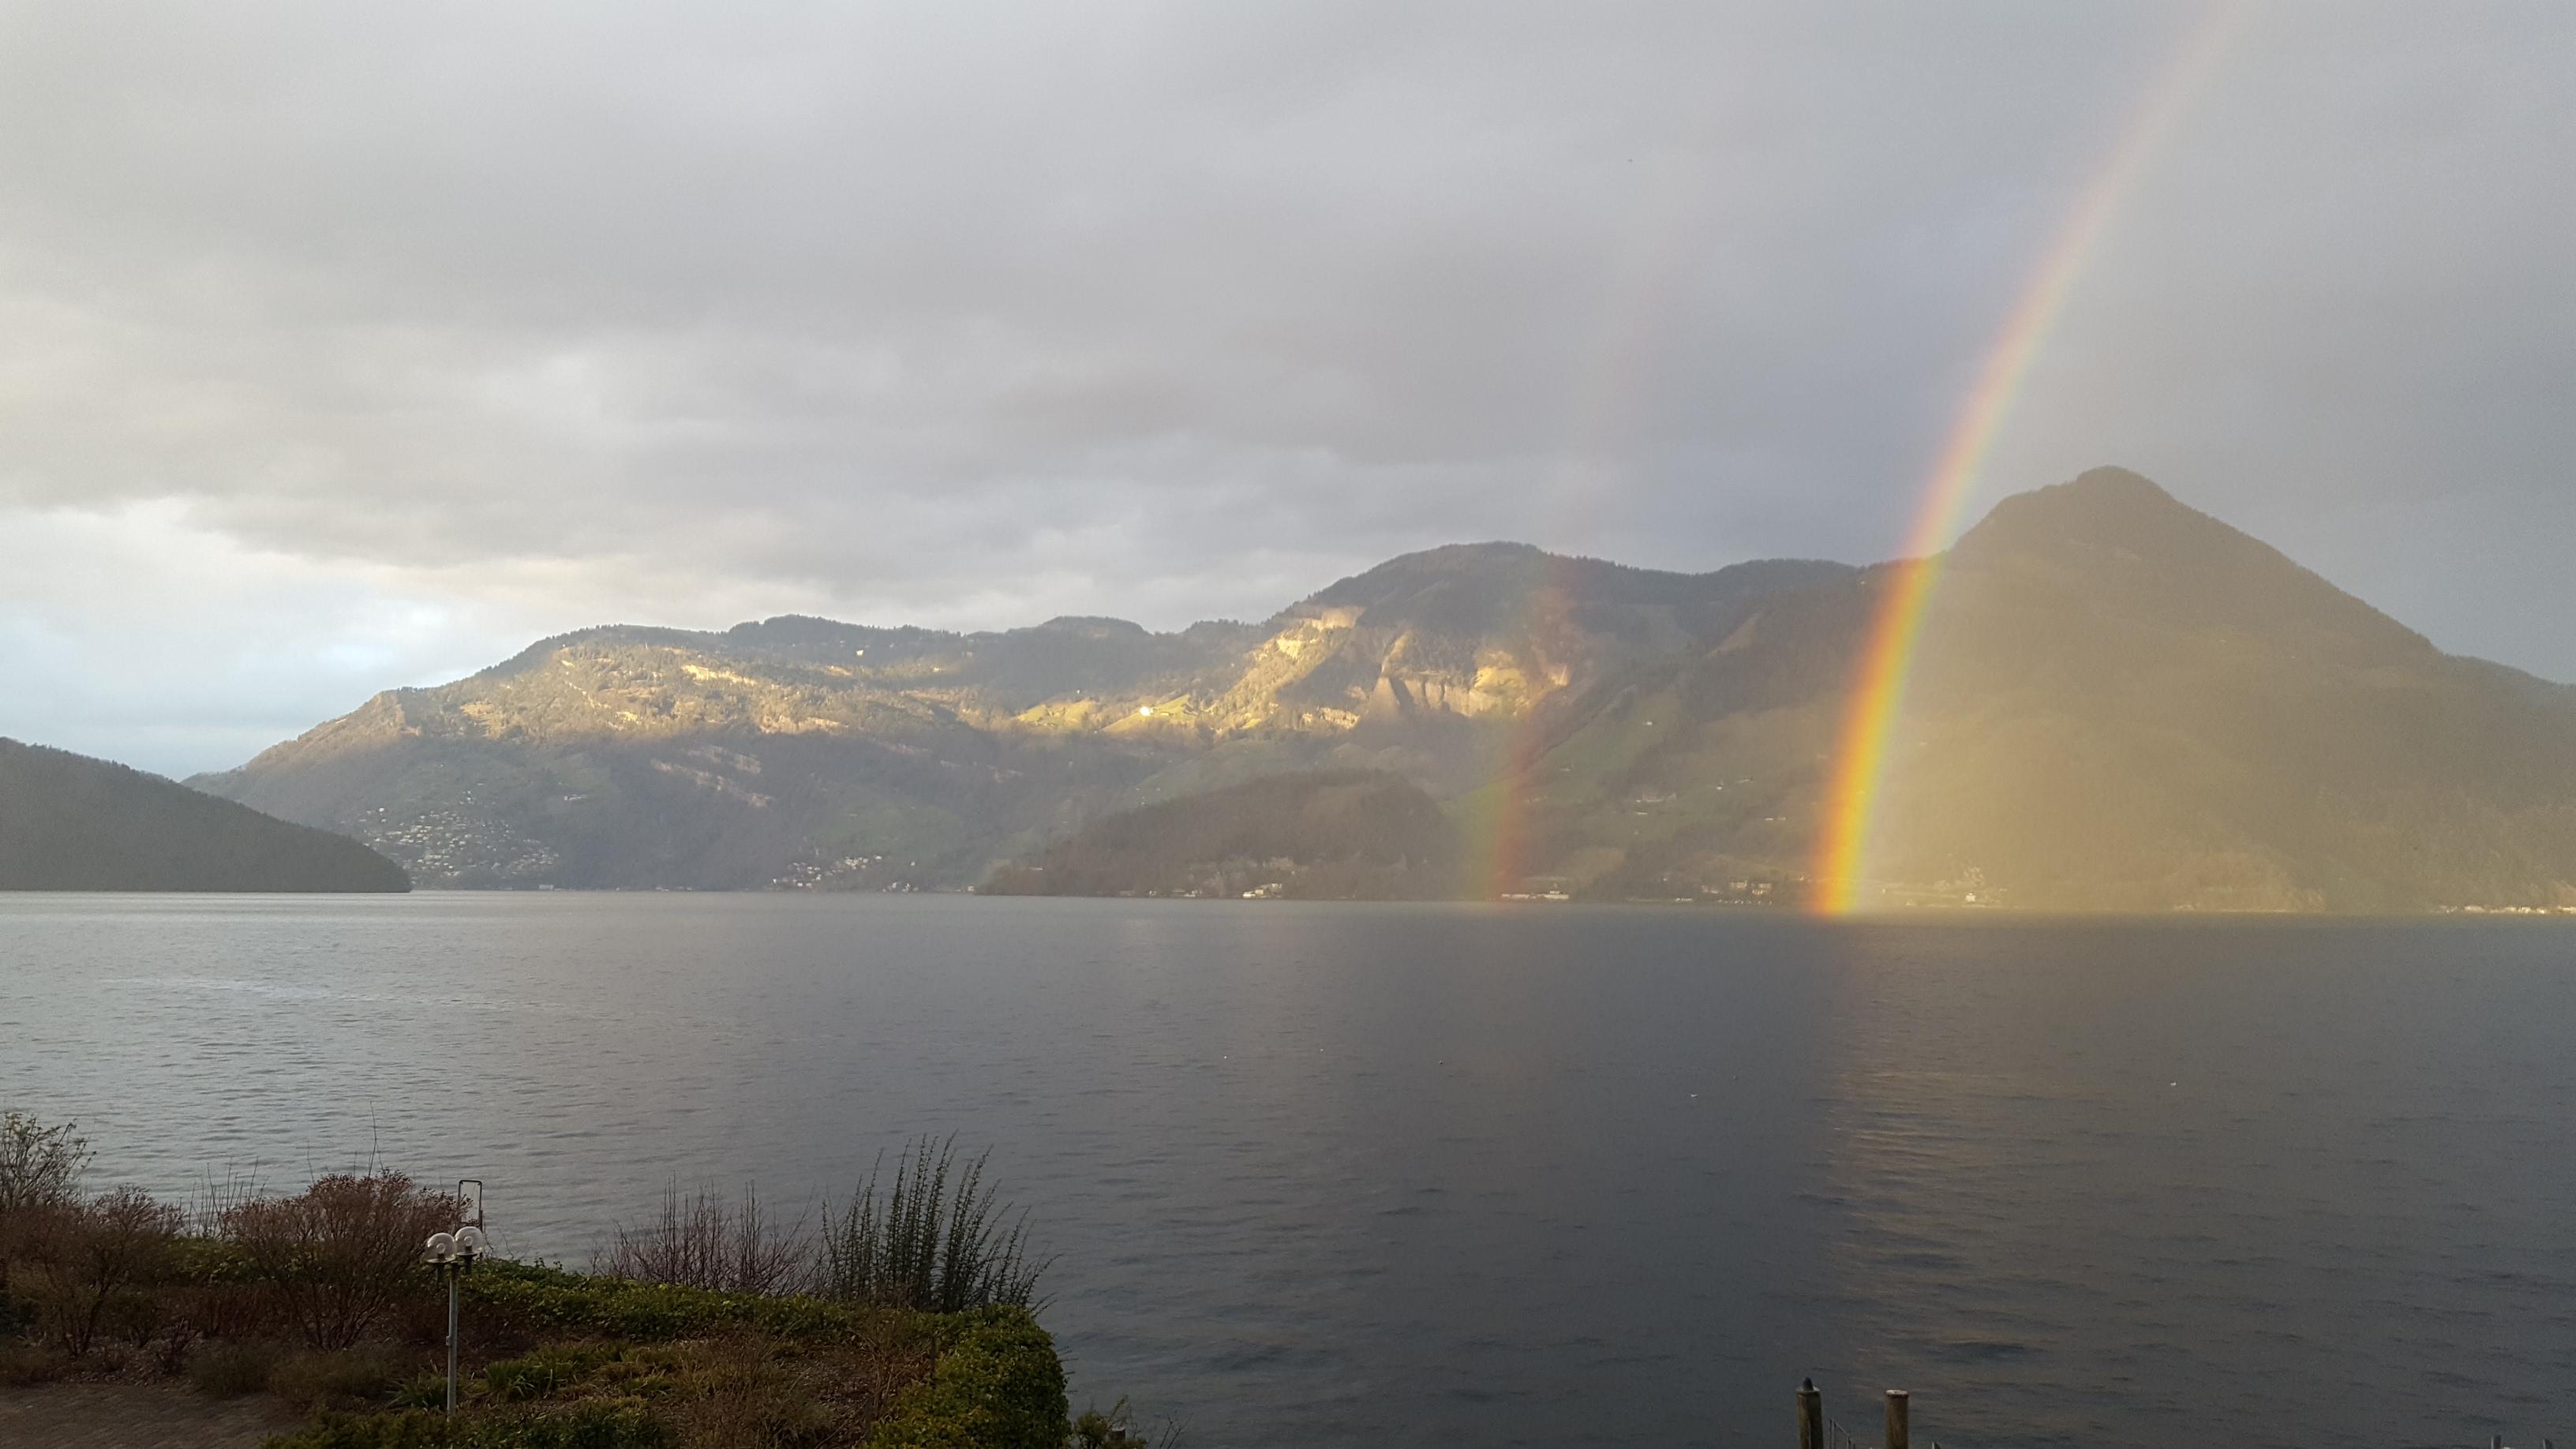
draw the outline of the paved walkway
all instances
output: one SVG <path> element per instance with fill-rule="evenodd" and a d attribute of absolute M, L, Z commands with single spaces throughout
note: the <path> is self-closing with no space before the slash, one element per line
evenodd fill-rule
<path fill-rule="evenodd" d="M 294 1427 L 298 1419 L 266 1395 L 218 1402 L 174 1383 L 97 1382 L 0 1389 L 0 1444 L 12 1449 L 163 1449 L 168 1446 L 209 1449 L 255 1449 L 269 1435 Z"/>

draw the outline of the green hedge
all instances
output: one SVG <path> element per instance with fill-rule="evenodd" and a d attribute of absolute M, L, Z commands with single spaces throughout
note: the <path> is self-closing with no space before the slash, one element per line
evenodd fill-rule
<path fill-rule="evenodd" d="M 848 1338 L 903 1316 L 894 1311 L 805 1297 L 766 1297 L 586 1275 L 529 1264 L 494 1262 L 478 1267 L 463 1280 L 468 1302 L 535 1329 L 596 1334 L 641 1343 L 702 1336 L 724 1329 L 745 1329 L 794 1341 Z"/>
<path fill-rule="evenodd" d="M 869 1438 L 870 1449 L 1061 1449 L 1068 1433 L 1068 1407 L 1063 1370 L 1049 1336 L 1026 1309 L 996 1306 L 944 1320 L 940 1355 L 933 1378 L 906 1392 Z"/>

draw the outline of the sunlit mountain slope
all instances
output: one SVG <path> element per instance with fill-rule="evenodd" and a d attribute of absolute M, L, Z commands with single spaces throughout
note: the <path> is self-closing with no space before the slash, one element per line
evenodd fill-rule
<path fill-rule="evenodd" d="M 1465 846 L 1460 890 L 1792 904 L 1816 894 L 1814 858 L 1859 647 L 1904 565 L 1765 562 L 1683 576 L 1487 543 L 1411 554 L 1329 586 L 1263 624 L 1207 623 L 1170 635 L 1103 618 L 968 635 L 782 618 L 711 634 L 611 626 L 549 640 L 486 672 L 438 689 L 393 691 L 201 787 L 364 839 L 440 885 L 962 887 L 1111 813 L 1284 773 L 1363 769 L 1407 780 L 1441 802 Z M 2576 904 L 2576 692 L 2439 649 L 2266 546 L 2117 469 L 2007 500 L 1944 557 L 1871 831 L 1862 905 L 1983 904 L 2070 910 L 2380 910 Z"/>

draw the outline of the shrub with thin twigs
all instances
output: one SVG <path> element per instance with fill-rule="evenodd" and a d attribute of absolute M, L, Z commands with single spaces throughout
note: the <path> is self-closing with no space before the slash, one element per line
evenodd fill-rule
<path fill-rule="evenodd" d="M 16 1265 L 45 1251 L 61 1228 L 63 1216 L 79 1204 L 83 1178 L 92 1154 L 73 1122 L 46 1127 L 30 1114 L 12 1110 L 0 1114 L 0 1305 L 6 1302 Z"/>
<path fill-rule="evenodd" d="M 781 1226 L 770 1217 L 753 1185 L 745 1184 L 738 1207 L 707 1188 L 684 1197 L 676 1183 L 668 1187 L 658 1219 L 642 1228 L 615 1225 L 613 1246 L 595 1262 L 595 1269 L 610 1276 L 724 1292 L 767 1295 L 797 1292 L 809 1277 L 812 1252 L 803 1217 Z"/>
<path fill-rule="evenodd" d="M 901 1155 L 892 1186 L 880 1195 L 882 1160 L 842 1215 L 834 1218 L 827 1205 L 816 1289 L 823 1297 L 948 1314 L 998 1304 L 1031 1307 L 1045 1263 L 1027 1257 L 1025 1212 L 1013 1215 L 982 1178 L 989 1151 L 957 1165 L 954 1135 L 944 1139 L 920 1138 Z"/>
<path fill-rule="evenodd" d="M 99 1344 L 103 1330 L 119 1330 L 120 1339 L 141 1344 L 159 1327 L 150 1300 L 138 1301 L 137 1287 L 157 1282 L 169 1267 L 185 1215 L 134 1188 L 118 1188 L 82 1205 L 52 1209 L 54 1227 L 43 1247 L 19 1268 L 21 1285 L 38 1309 L 38 1325 L 44 1336 L 76 1357 L 85 1357 Z"/>
<path fill-rule="evenodd" d="M 343 1349 L 369 1335 L 407 1295 L 427 1290 L 431 1274 L 422 1259 L 422 1244 L 431 1234 L 455 1227 L 463 1207 L 453 1195 L 421 1188 L 403 1173 L 324 1176 L 298 1196 L 241 1202 L 222 1213 L 224 1239 L 238 1250 L 250 1277 L 281 1302 L 288 1318 L 313 1349 Z"/>
<path fill-rule="evenodd" d="M 0 1216 L 24 1208 L 75 1201 L 91 1155 L 85 1138 L 81 1137 L 74 1122 L 45 1127 L 29 1114 L 13 1110 L 0 1114 Z"/>

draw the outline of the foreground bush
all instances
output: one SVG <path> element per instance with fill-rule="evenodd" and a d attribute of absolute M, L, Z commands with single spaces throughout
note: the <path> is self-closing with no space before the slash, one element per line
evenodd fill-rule
<path fill-rule="evenodd" d="M 1002 1305 L 966 1316 L 942 1351 L 931 1379 L 904 1395 L 867 1441 L 871 1449 L 1061 1449 L 1066 1439 L 1068 1407 L 1062 1368 L 1049 1336 L 1024 1309 Z"/>
<path fill-rule="evenodd" d="M 29 1114 L 10 1110 L 0 1114 L 0 1221 L 29 1208 L 69 1203 L 78 1199 L 81 1180 L 91 1156 L 87 1143 L 72 1122 L 46 1127 Z"/>
<path fill-rule="evenodd" d="M 495 1262 L 479 1267 L 464 1280 L 464 1290 L 480 1321 L 503 1323 L 524 1332 L 586 1334 L 647 1344 L 747 1330 L 798 1341 L 856 1341 L 877 1336 L 904 1319 L 869 1307 L 798 1296 L 759 1296 L 582 1274 L 530 1264 Z"/>
<path fill-rule="evenodd" d="M 972 1158 L 958 1171 L 952 1138 L 917 1141 L 898 1161 L 897 1177 L 880 1198 L 879 1176 L 873 1174 L 839 1219 L 826 1215 L 818 1290 L 829 1298 L 941 1313 L 956 1313 L 996 1305 L 1031 1307 L 1044 1264 L 1030 1262 L 1025 1251 L 1025 1214 L 1013 1218 L 982 1179 L 988 1153 Z"/>
<path fill-rule="evenodd" d="M 891 1184 L 884 1180 L 881 1163 L 838 1215 L 825 1204 L 821 1234 L 810 1234 L 804 1219 L 776 1222 L 750 1186 L 733 1200 L 707 1189 L 684 1195 L 676 1184 L 668 1188 L 658 1218 L 639 1227 L 617 1224 L 613 1244 L 594 1261 L 594 1272 L 643 1282 L 741 1294 L 781 1295 L 807 1292 L 839 1301 L 939 1313 L 955 1313 L 1000 1304 L 1032 1307 L 1045 1265 L 1027 1255 L 1025 1213 L 1014 1213 L 983 1180 L 989 1153 L 960 1162 L 953 1138 L 918 1138 L 899 1155 Z"/>
<path fill-rule="evenodd" d="M 43 1254 L 61 1226 L 61 1216 L 79 1204 L 83 1177 L 92 1154 L 73 1123 L 46 1127 L 28 1114 L 12 1111 L 0 1114 L 0 1330 L 11 1326 L 9 1310 L 14 1274 L 21 1263 Z"/>
<path fill-rule="evenodd" d="M 422 1244 L 432 1234 L 456 1226 L 462 1205 L 451 1195 L 423 1189 L 402 1173 L 326 1176 L 295 1197 L 246 1201 L 222 1212 L 220 1233 L 239 1253 L 247 1274 L 281 1305 L 287 1319 L 313 1349 L 345 1349 L 373 1332 L 405 1297 L 428 1291 L 432 1274 L 422 1261 Z"/>
<path fill-rule="evenodd" d="M 75 1357 L 87 1357 L 108 1329 L 139 1347 L 160 1326 L 157 1301 L 137 1291 L 140 1286 L 156 1283 L 167 1273 L 184 1220 L 180 1211 L 133 1189 L 116 1189 L 84 1204 L 48 1208 L 46 1230 L 23 1248 L 16 1290 L 35 1307 L 37 1326 L 44 1337 Z"/>
<path fill-rule="evenodd" d="M 810 1274 L 811 1253 L 800 1221 L 783 1225 L 771 1221 L 754 1187 L 746 1185 L 737 1206 L 707 1189 L 684 1197 L 676 1185 L 667 1190 L 658 1221 L 636 1230 L 619 1223 L 612 1248 L 597 1264 L 599 1271 L 618 1277 L 735 1293 L 778 1294 L 799 1291 Z"/>

